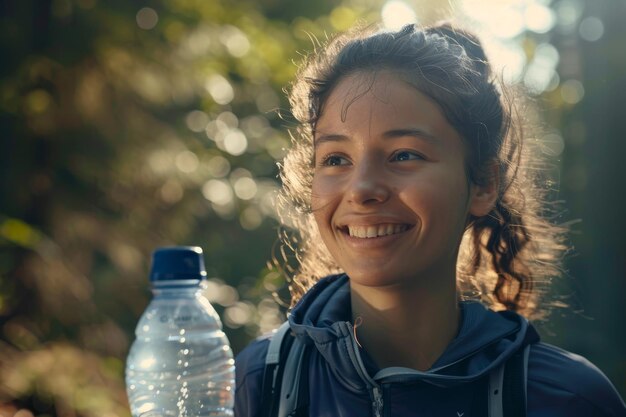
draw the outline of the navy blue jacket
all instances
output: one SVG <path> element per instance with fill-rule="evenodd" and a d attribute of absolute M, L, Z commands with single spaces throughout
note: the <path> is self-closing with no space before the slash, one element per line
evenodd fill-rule
<path fill-rule="evenodd" d="M 375 416 L 482 417 L 486 415 L 486 378 L 491 370 L 499 365 L 535 337 L 536 333 L 525 318 L 510 312 L 493 312 L 477 302 L 461 302 L 462 322 L 459 333 L 429 371 L 423 372 L 401 367 L 379 369 L 354 339 L 351 322 L 349 280 L 344 274 L 323 279 L 304 295 L 289 317 L 291 329 L 303 342 L 314 345 L 309 362 L 310 417 L 357 417 Z M 601 371 L 584 358 L 553 346 L 537 342 L 531 346 L 528 369 L 528 417 L 626 417 L 626 406 L 611 383 Z M 269 341 L 267 337 L 253 342 L 236 357 L 235 417 L 257 417 L 259 412 L 264 363 Z"/>

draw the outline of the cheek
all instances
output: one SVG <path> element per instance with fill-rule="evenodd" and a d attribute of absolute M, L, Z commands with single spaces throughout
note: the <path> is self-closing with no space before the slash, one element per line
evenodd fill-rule
<path fill-rule="evenodd" d="M 311 202 L 311 206 L 314 218 L 319 230 L 323 234 L 325 225 L 328 224 L 330 215 L 328 207 L 330 199 L 325 188 L 319 179 L 314 178 L 312 185 Z"/>
<path fill-rule="evenodd" d="M 322 209 L 332 202 L 337 196 L 341 194 L 338 190 L 339 190 L 338 182 L 327 176 L 315 176 L 313 179 L 312 184 L 311 205 L 314 210 Z"/>
<path fill-rule="evenodd" d="M 402 187 L 403 200 L 418 212 L 427 215 L 433 219 L 437 219 L 441 218 L 448 222 L 451 220 L 450 216 L 462 216 L 461 213 L 466 207 L 468 194 L 467 185 L 464 181 L 465 176 L 447 169 L 434 170 L 427 175 L 422 177 L 413 184 Z"/>
<path fill-rule="evenodd" d="M 319 179 L 315 176 L 312 183 L 311 192 L 311 206 L 314 212 L 315 213 L 322 204 L 320 204 L 323 199 L 323 194 L 320 189 Z M 317 218 L 317 214 L 315 214 L 316 220 Z"/>

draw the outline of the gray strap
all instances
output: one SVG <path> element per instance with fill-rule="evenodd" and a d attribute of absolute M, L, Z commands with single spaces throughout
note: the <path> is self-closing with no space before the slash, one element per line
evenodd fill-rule
<path fill-rule="evenodd" d="M 490 417 L 503 417 L 502 394 L 505 361 L 499 366 L 491 371 L 489 377 L 488 415 Z"/>
<path fill-rule="evenodd" d="M 290 328 L 288 320 L 281 325 L 271 337 L 270 342 L 266 356 L 265 365 L 274 365 L 279 363 L 280 357 L 280 353 L 281 345 L 285 335 Z"/>
<path fill-rule="evenodd" d="M 304 353 L 304 344 L 295 338 L 285 362 L 281 387 L 279 404 L 278 417 L 286 417 L 297 407 L 298 401 L 300 378 L 303 366 L 308 366 L 302 363 L 302 357 Z"/>

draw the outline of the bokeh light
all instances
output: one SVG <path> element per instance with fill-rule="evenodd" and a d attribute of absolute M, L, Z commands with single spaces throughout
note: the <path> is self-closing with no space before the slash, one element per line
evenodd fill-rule
<path fill-rule="evenodd" d="M 195 110 L 188 113 L 185 121 L 188 128 L 194 132 L 200 132 L 204 131 L 206 127 L 210 120 L 208 115 L 204 112 L 199 110 Z"/>
<path fill-rule="evenodd" d="M 229 173 L 231 168 L 229 161 L 225 158 L 221 156 L 215 156 L 210 159 L 207 164 L 207 167 L 210 175 L 215 178 L 221 178 L 226 177 Z"/>
<path fill-rule="evenodd" d="M 205 87 L 216 103 L 223 105 L 230 103 L 234 97 L 234 91 L 229 81 L 223 76 L 218 74 L 214 74 L 206 81 Z"/>
<path fill-rule="evenodd" d="M 205 183 L 202 188 L 202 193 L 206 199 L 218 205 L 225 206 L 232 202 L 233 198 L 233 192 L 231 187 L 229 183 L 225 181 L 216 179 L 212 179 Z"/>
<path fill-rule="evenodd" d="M 562 32 L 566 33 L 574 30 L 578 23 L 582 15 L 585 6 L 583 0 L 569 0 L 558 2 L 555 6 L 558 24 Z"/>
<path fill-rule="evenodd" d="M 600 40 L 604 33 L 604 25 L 601 19 L 593 16 L 588 16 L 583 19 L 580 24 L 579 29 L 579 33 L 581 37 L 585 40 L 590 42 L 594 42 Z"/>
<path fill-rule="evenodd" d="M 181 152 L 176 156 L 175 161 L 176 166 L 181 172 L 186 173 L 191 173 L 197 170 L 199 165 L 199 160 L 196 154 L 188 150 L 184 150 L 186 151 Z"/>
<path fill-rule="evenodd" d="M 218 142 L 218 146 L 219 146 L 232 155 L 236 156 L 241 155 L 246 151 L 248 144 L 247 139 L 245 135 L 241 130 L 237 129 L 230 129 L 223 137 L 221 143 Z"/>
<path fill-rule="evenodd" d="M 554 11 L 551 8 L 544 4 L 539 3 L 535 3 L 527 6 L 526 10 L 524 12 L 524 19 L 526 28 L 536 33 L 545 33 L 551 30 L 555 24 L 556 18 Z"/>
<path fill-rule="evenodd" d="M 388 29 L 398 29 L 407 24 L 413 23 L 417 23 L 417 17 L 413 8 L 403 1 L 401 0 L 388 0 L 383 6 L 381 10 L 381 16 L 384 27 Z"/>
<path fill-rule="evenodd" d="M 243 200 L 249 200 L 255 197 L 258 189 L 256 183 L 253 178 L 247 177 L 243 177 L 236 180 L 233 186 L 235 194 L 237 195 L 237 197 Z"/>
<path fill-rule="evenodd" d="M 585 92 L 583 84 L 578 80 L 574 79 L 570 79 L 565 81 L 561 85 L 561 96 L 564 102 L 570 104 L 575 104 L 582 100 Z"/>
<path fill-rule="evenodd" d="M 177 180 L 173 179 L 168 179 L 159 190 L 161 199 L 164 202 L 170 204 L 174 204 L 180 201 L 184 194 L 184 190 L 181 184 Z"/>
<path fill-rule="evenodd" d="M 250 48 L 250 43 L 247 37 L 240 29 L 235 26 L 229 25 L 225 25 L 221 27 L 219 38 L 222 43 L 233 57 L 240 58 L 247 54 Z"/>
<path fill-rule="evenodd" d="M 242 212 L 239 220 L 242 227 L 247 230 L 251 231 L 256 229 L 262 224 L 263 220 L 263 215 L 255 206 L 250 206 L 245 209 Z"/>
<path fill-rule="evenodd" d="M 141 29 L 148 30 L 153 29 L 157 25 L 158 21 L 158 16 L 157 12 L 153 9 L 149 7 L 144 7 L 137 12 L 136 16 L 136 20 L 137 24 Z"/>
<path fill-rule="evenodd" d="M 555 81 L 560 80 L 556 69 L 559 62 L 559 54 L 555 47 L 548 43 L 541 43 L 535 47 L 534 55 L 531 61 L 527 66 L 524 77 L 524 83 L 528 90 L 533 94 L 540 94 L 546 91 L 552 90 L 556 88 Z"/>

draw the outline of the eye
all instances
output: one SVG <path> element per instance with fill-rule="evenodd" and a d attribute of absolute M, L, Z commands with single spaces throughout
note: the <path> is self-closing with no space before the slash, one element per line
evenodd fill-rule
<path fill-rule="evenodd" d="M 413 160 L 424 159 L 421 155 L 416 152 L 412 151 L 404 150 L 400 150 L 393 154 L 392 158 L 390 159 L 393 161 L 404 161 Z"/>
<path fill-rule="evenodd" d="M 348 159 L 347 158 L 337 154 L 331 154 L 326 156 L 322 159 L 322 160 L 320 165 L 325 166 L 337 166 L 348 165 L 349 163 Z"/>

